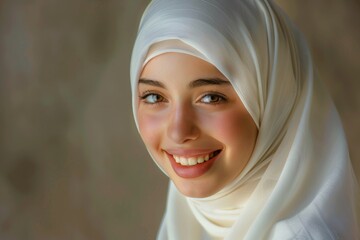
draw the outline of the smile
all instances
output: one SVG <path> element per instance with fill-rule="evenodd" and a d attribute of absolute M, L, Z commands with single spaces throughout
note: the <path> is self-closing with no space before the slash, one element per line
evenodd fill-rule
<path fill-rule="evenodd" d="M 203 163 L 208 161 L 220 153 L 221 150 L 216 150 L 216 151 L 200 156 L 192 157 L 188 157 L 173 155 L 173 157 L 177 163 L 183 166 L 192 166 Z"/>
<path fill-rule="evenodd" d="M 171 151 L 171 153 L 165 151 L 167 155 L 171 165 L 174 171 L 179 177 L 186 178 L 194 178 L 199 177 L 209 171 L 212 167 L 214 163 L 219 157 L 223 149 L 218 150 L 205 152 L 200 153 L 196 150 L 193 151 L 189 150 L 182 151 L 184 150 Z"/>

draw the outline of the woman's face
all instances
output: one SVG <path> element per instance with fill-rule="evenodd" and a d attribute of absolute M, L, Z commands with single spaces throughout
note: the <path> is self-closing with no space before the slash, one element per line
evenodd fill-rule
<path fill-rule="evenodd" d="M 177 187 L 180 192 L 189 197 L 207 197 L 217 192 L 239 175 L 247 163 L 253 151 L 257 135 L 257 127 L 230 83 L 213 65 L 205 61 L 187 54 L 177 53 L 166 53 L 158 56 L 149 61 L 143 69 L 138 85 L 138 122 L 141 136 L 147 148 L 158 164 L 167 174 Z"/>

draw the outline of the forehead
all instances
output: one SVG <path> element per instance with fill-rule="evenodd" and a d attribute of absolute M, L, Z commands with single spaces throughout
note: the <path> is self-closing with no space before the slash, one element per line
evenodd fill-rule
<path fill-rule="evenodd" d="M 147 63 L 143 68 L 140 77 L 141 78 L 155 79 L 160 81 L 164 81 L 170 77 L 173 79 L 184 80 L 188 79 L 189 80 L 196 78 L 203 78 L 214 77 L 226 79 L 225 77 L 215 66 L 208 62 L 192 55 L 183 53 L 173 52 L 168 52 L 156 56 L 147 62 Z"/>

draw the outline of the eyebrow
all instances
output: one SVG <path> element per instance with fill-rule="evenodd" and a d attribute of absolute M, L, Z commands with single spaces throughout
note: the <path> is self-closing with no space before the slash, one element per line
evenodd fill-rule
<path fill-rule="evenodd" d="M 200 78 L 202 79 L 197 79 L 189 83 L 189 88 L 193 88 L 210 85 L 230 85 L 232 84 L 228 81 L 220 78 Z M 138 84 L 145 84 L 162 88 L 166 89 L 165 85 L 159 81 L 142 78 L 140 80 L 139 78 Z"/>
<path fill-rule="evenodd" d="M 138 84 L 144 84 L 158 87 L 165 88 L 166 88 L 164 84 L 158 81 L 154 80 L 147 79 L 141 78 L 140 80 L 139 78 Z"/>
<path fill-rule="evenodd" d="M 204 79 L 199 79 L 192 81 L 189 85 L 190 88 L 201 87 L 199 86 L 214 85 L 230 85 L 230 82 L 226 80 L 218 78 L 208 78 Z"/>

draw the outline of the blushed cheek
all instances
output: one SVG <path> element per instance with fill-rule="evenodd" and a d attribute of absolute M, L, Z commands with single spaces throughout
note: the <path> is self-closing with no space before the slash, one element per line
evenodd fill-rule
<path fill-rule="evenodd" d="M 161 120 L 160 122 L 158 118 L 152 117 L 148 115 L 139 113 L 138 116 L 138 121 L 140 133 L 142 139 L 147 147 L 153 147 L 152 145 L 157 144 L 155 143 L 159 142 L 159 138 L 158 134 L 160 130 Z"/>
<path fill-rule="evenodd" d="M 160 117 L 147 114 L 143 114 L 139 113 L 138 116 L 138 122 L 140 134 L 143 141 L 147 149 L 153 158 L 162 169 L 166 169 L 162 160 L 160 152 L 161 148 L 162 136 L 163 136 L 162 131 L 163 131 L 164 119 L 160 119 L 158 118 Z"/>
<path fill-rule="evenodd" d="M 211 129 L 212 134 L 211 135 L 219 141 L 231 148 L 235 147 L 243 150 L 247 150 L 251 151 L 256 139 L 257 131 L 256 126 L 253 121 L 251 117 L 247 112 L 237 111 L 229 111 L 210 117 L 206 124 L 208 129 Z"/>

